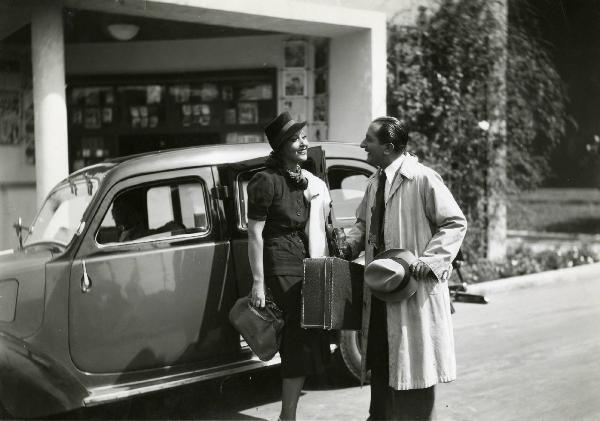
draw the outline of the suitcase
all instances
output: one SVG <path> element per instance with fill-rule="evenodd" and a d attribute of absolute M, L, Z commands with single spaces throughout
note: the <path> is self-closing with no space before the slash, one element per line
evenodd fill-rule
<path fill-rule="evenodd" d="M 301 326 L 305 328 L 317 328 L 329 330 L 360 330 L 362 317 L 363 280 L 364 266 L 357 263 L 334 257 L 304 258 L 304 276 L 302 289 Z"/>

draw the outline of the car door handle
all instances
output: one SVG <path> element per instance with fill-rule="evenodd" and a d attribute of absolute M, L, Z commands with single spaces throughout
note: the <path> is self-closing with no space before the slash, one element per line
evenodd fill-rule
<path fill-rule="evenodd" d="M 82 260 L 82 268 L 83 272 L 81 280 L 81 289 L 83 293 L 86 293 L 90 291 L 92 286 L 92 282 L 87 273 L 86 264 L 85 265 L 85 260 Z"/>

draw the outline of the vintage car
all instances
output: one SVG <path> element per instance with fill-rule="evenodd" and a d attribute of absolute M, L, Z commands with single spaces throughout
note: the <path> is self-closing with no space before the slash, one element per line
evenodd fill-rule
<path fill-rule="evenodd" d="M 27 233 L 20 250 L 0 252 L 0 410 L 5 416 L 36 417 L 126 399 L 132 396 L 262 368 L 279 363 L 279 358 L 264 363 L 255 356 L 228 322 L 228 312 L 237 298 L 250 292 L 251 278 L 247 250 L 246 182 L 263 166 L 270 147 L 266 144 L 208 146 L 164 151 L 116 159 L 81 169 L 57 185 L 49 194 L 30 228 L 16 227 Z M 323 142 L 310 149 L 309 169 L 328 180 L 334 203 L 335 226 L 351 225 L 367 179 L 375 169 L 364 161 L 365 154 L 357 145 Z M 355 332 L 338 332 L 332 336 L 332 347 L 350 372 L 356 374 L 360 363 Z"/>

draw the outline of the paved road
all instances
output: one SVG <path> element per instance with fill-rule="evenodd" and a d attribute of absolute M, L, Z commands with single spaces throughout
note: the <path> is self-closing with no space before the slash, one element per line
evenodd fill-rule
<path fill-rule="evenodd" d="M 600 420 L 600 279 L 594 282 L 568 283 L 513 291 L 493 296 L 488 306 L 459 304 L 454 318 L 459 378 L 455 383 L 438 387 L 438 420 Z M 72 418 L 123 418 L 146 419 L 184 418 L 205 419 L 277 419 L 279 408 L 279 383 L 277 370 L 271 369 L 253 376 L 232 378 L 222 384 L 214 383 L 190 387 L 110 407 L 97 408 L 67 415 Z M 330 378 L 312 379 L 301 398 L 298 415 L 300 419 L 329 420 L 364 420 L 367 416 L 370 389 L 335 383 Z"/>

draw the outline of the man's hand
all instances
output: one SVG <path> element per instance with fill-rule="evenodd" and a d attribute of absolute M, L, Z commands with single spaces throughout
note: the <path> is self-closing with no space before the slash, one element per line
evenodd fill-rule
<path fill-rule="evenodd" d="M 264 283 L 253 283 L 251 295 L 251 303 L 254 307 L 263 308 L 265 307 L 266 300 L 265 299 Z"/>
<path fill-rule="evenodd" d="M 411 265 L 410 264 L 411 275 L 418 281 L 422 281 L 428 278 L 432 272 L 428 265 L 423 262 L 419 260 L 419 261 Z"/>

